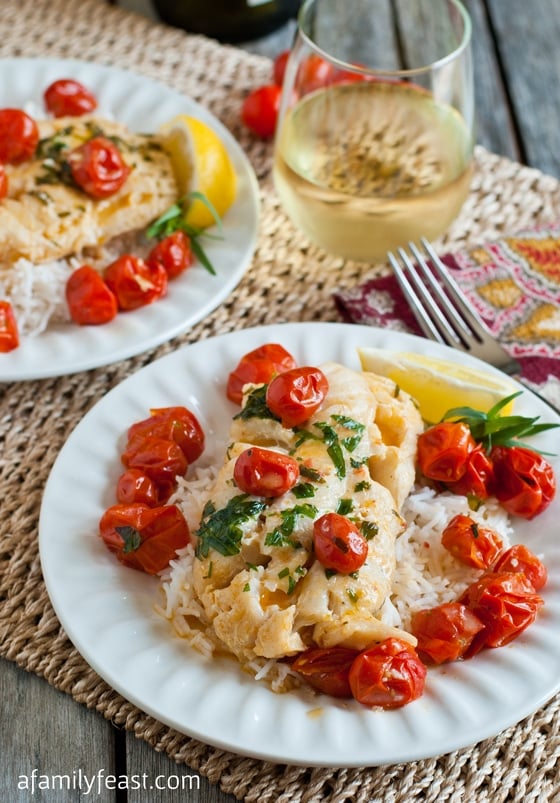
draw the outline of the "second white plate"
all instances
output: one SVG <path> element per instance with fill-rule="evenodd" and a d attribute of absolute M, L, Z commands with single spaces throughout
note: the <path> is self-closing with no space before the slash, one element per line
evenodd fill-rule
<path fill-rule="evenodd" d="M 199 118 L 216 131 L 227 147 L 237 174 L 238 190 L 235 202 L 223 219 L 223 239 L 206 240 L 205 249 L 218 274 L 212 277 L 200 264 L 196 264 L 171 283 L 166 298 L 128 314 L 119 315 L 111 323 L 101 326 L 52 325 L 41 335 L 22 339 L 20 347 L 9 353 L 0 355 L 0 381 L 28 380 L 68 374 L 97 367 L 133 356 L 161 344 L 182 333 L 217 307 L 233 290 L 249 266 L 256 243 L 259 212 L 258 185 L 253 171 L 241 147 L 225 127 L 205 108 L 169 87 L 140 75 L 106 66 L 72 60 L 38 59 L 1 59 L 0 64 L 0 106 L 43 109 L 43 92 L 50 83 L 59 78 L 73 78 L 87 86 L 97 96 L 100 111 L 125 124 L 135 132 L 153 132 L 163 123 L 180 113 Z"/>

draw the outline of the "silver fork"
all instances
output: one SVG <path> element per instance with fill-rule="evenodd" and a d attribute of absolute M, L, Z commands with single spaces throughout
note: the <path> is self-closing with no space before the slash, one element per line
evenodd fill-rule
<path fill-rule="evenodd" d="M 397 256 L 389 251 L 388 258 L 401 289 L 420 327 L 427 338 L 468 353 L 489 363 L 521 383 L 525 384 L 519 376 L 521 368 L 518 362 L 509 355 L 490 333 L 428 241 L 421 237 L 421 245 L 431 265 L 417 245 L 411 241 L 408 245 L 409 253 L 403 248 L 397 249 Z M 550 402 L 530 388 L 532 392 L 554 409 Z"/>

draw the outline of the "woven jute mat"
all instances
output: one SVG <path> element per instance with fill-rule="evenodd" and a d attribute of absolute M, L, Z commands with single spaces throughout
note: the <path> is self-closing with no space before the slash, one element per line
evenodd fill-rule
<path fill-rule="evenodd" d="M 39 508 L 46 479 L 64 441 L 86 412 L 115 385 L 143 366 L 183 344 L 241 328 L 280 321 L 339 320 L 332 298 L 333 290 L 350 287 L 376 269 L 331 258 L 314 248 L 293 228 L 279 208 L 270 179 L 271 145 L 252 140 L 239 124 L 239 107 L 249 89 L 270 79 L 269 60 L 152 22 L 97 0 L 2 0 L 0 7 L 0 57 L 29 56 L 79 58 L 133 70 L 167 83 L 205 105 L 232 131 L 249 155 L 260 182 L 262 209 L 258 247 L 248 273 L 223 305 L 180 338 L 138 357 L 92 371 L 56 379 L 0 385 L 0 654 L 150 743 L 152 747 L 193 768 L 242 801 L 337 801 L 538 801 L 560 800 L 554 787 L 558 772 L 560 719 L 558 698 L 518 725 L 475 746 L 439 758 L 380 768 L 340 769 L 310 769 L 265 763 L 207 746 L 170 729 L 137 709 L 104 683 L 73 648 L 53 612 L 41 575 L 37 541 Z M 560 217 L 560 184 L 555 179 L 479 149 L 471 195 L 459 219 L 439 245 L 446 248 L 462 247 Z"/>

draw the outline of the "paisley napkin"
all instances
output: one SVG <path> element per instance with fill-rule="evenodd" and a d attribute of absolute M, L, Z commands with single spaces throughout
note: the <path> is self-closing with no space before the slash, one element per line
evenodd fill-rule
<path fill-rule="evenodd" d="M 520 364 L 523 379 L 546 396 L 556 407 L 560 406 L 560 221 L 553 224 L 542 225 L 480 246 L 442 255 L 442 259 L 491 332 Z M 336 293 L 334 297 L 340 314 L 347 321 L 422 334 L 393 274 L 387 276 L 371 278 L 354 288 Z"/>

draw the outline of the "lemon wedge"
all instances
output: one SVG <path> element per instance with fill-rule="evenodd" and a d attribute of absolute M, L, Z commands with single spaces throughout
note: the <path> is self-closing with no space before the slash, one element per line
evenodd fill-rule
<path fill-rule="evenodd" d="M 200 192 L 208 199 L 221 218 L 236 199 L 237 179 L 234 167 L 225 145 L 215 131 L 199 119 L 181 114 L 162 125 L 159 130 L 163 145 L 171 159 L 181 198 L 191 192 Z M 210 209 L 199 199 L 194 199 L 186 211 L 185 221 L 196 228 L 206 228 L 216 223 Z"/>
<path fill-rule="evenodd" d="M 358 352 L 362 369 L 390 378 L 401 388 L 412 396 L 418 403 L 421 415 L 429 423 L 437 423 L 450 408 L 468 406 L 486 413 L 495 403 L 518 390 L 508 378 L 457 363 L 421 354 L 388 351 L 375 348 L 359 348 Z M 510 414 L 513 402 L 502 410 L 502 414 Z"/>

